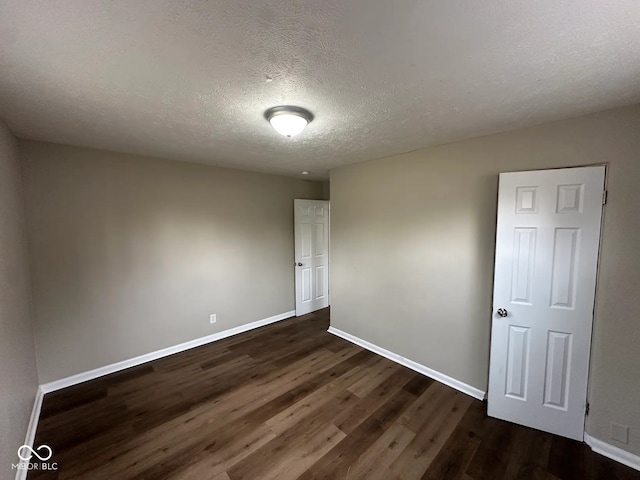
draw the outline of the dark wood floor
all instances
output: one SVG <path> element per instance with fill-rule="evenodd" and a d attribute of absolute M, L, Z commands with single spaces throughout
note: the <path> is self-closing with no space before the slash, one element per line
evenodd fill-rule
<path fill-rule="evenodd" d="M 369 480 L 512 479 L 640 479 L 640 473 L 593 453 L 583 444 L 486 417 L 483 403 L 327 333 L 329 311 L 298 317 L 49 394 L 45 397 L 35 445 L 48 444 L 55 452 L 50 462 L 58 462 L 58 472 L 31 472 L 28 478 L 143 479 L 288 480 L 365 479 Z"/>

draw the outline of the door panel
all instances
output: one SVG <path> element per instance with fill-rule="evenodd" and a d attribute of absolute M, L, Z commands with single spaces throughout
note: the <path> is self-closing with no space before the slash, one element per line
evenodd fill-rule
<path fill-rule="evenodd" d="M 329 228 L 329 205 L 327 201 L 304 200 L 295 199 L 294 205 L 295 255 L 296 314 L 299 316 L 328 306 L 328 290 L 329 240 L 328 236 Z"/>
<path fill-rule="evenodd" d="M 605 172 L 605 166 L 500 174 L 496 249 L 488 411 L 489 415 L 579 440 L 583 438 L 590 348 Z"/>
<path fill-rule="evenodd" d="M 311 268 L 303 268 L 301 271 L 302 280 L 301 289 L 301 300 L 304 302 L 310 302 L 312 298 Z"/>
<path fill-rule="evenodd" d="M 531 295 L 533 276 L 533 270 L 535 259 L 536 228 L 516 228 L 514 238 L 513 272 L 512 276 L 511 301 L 527 305 L 531 305 Z"/>
<path fill-rule="evenodd" d="M 324 286 L 324 279 L 326 275 L 326 270 L 324 266 L 317 266 L 316 268 L 315 289 L 316 293 L 315 298 L 320 299 L 324 298 L 325 294 Z"/>
<path fill-rule="evenodd" d="M 326 238 L 325 237 L 325 228 L 324 224 L 314 224 L 316 238 L 314 246 L 315 248 L 314 254 L 317 256 L 325 255 L 326 252 L 325 247 L 326 247 L 325 242 Z"/>
<path fill-rule="evenodd" d="M 300 255 L 296 257 L 300 260 L 308 260 L 311 258 L 312 240 L 311 242 L 312 234 L 311 232 L 313 225 L 308 223 L 302 223 L 300 226 L 300 232 L 301 238 L 299 243 L 300 245 Z M 307 218 L 307 216 L 304 217 Z"/>
<path fill-rule="evenodd" d="M 575 280 L 577 252 L 580 230 L 576 228 L 555 228 L 555 235 L 553 253 L 553 261 L 551 287 L 551 308 L 573 308 L 574 290 L 576 284 Z"/>
<path fill-rule="evenodd" d="M 571 356 L 571 343 L 572 335 L 569 333 L 551 331 L 548 333 L 547 348 L 547 353 L 545 377 L 545 388 L 544 405 L 559 408 L 566 410 L 567 406 L 567 391 L 569 372 L 569 360 Z"/>
<path fill-rule="evenodd" d="M 509 328 L 507 373 L 506 388 L 505 395 L 515 398 L 526 400 L 527 377 L 529 360 L 529 329 L 524 327 L 510 326 Z"/>

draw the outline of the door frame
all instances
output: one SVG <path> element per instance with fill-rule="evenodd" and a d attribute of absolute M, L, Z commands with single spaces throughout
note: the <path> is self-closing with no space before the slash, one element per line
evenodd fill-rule
<path fill-rule="evenodd" d="M 590 412 L 590 407 L 591 377 L 593 357 L 593 343 L 595 335 L 596 316 L 598 301 L 598 297 L 600 278 L 601 254 L 603 241 L 604 229 L 608 199 L 609 162 L 599 162 L 595 163 L 565 166 L 560 166 L 544 168 L 526 168 L 497 173 L 514 173 L 544 171 L 578 168 L 593 167 L 604 167 L 604 182 L 603 186 L 604 194 L 601 217 L 596 264 L 595 289 L 594 294 L 593 308 L 591 318 L 592 325 L 588 355 L 587 376 L 587 383 L 585 403 L 587 407 L 583 416 L 583 442 L 587 443 L 587 418 Z M 491 283 L 490 318 L 490 330 L 492 329 L 494 312 L 493 295 L 495 284 L 495 272 L 497 249 L 497 228 L 494 237 L 494 250 L 493 267 Z M 497 226 L 498 205 L 499 197 L 496 195 L 496 212 L 494 225 Z M 487 374 L 487 399 L 488 397 L 489 373 L 491 366 L 491 356 L 489 359 L 489 368 Z M 491 339 L 489 345 L 489 352 L 491 352 Z"/>
<path fill-rule="evenodd" d="M 594 300 L 592 316 L 592 326 L 589 353 L 589 358 L 587 374 L 587 388 L 585 401 L 587 406 L 584 417 L 583 440 L 586 443 L 587 433 L 587 418 L 590 412 L 590 402 L 591 380 L 592 365 L 593 357 L 592 353 L 596 327 L 599 285 L 600 283 L 601 261 L 601 257 L 604 229 L 605 224 L 608 199 L 608 187 L 609 167 L 609 163 L 599 163 L 585 166 L 604 166 L 604 194 L 602 208 L 598 247 L 598 255 L 596 261 L 596 272 L 595 285 Z M 568 167 L 571 168 L 578 168 L 576 167 Z"/>
<path fill-rule="evenodd" d="M 330 200 L 326 200 L 328 207 L 328 227 L 327 225 L 328 232 L 327 234 L 328 236 L 328 282 L 327 287 L 328 305 L 329 308 L 331 305 L 331 274 L 332 270 L 331 265 L 331 210 L 331 204 Z"/>

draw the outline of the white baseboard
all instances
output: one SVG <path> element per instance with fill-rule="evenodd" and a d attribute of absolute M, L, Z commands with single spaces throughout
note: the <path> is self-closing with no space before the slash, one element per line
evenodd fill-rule
<path fill-rule="evenodd" d="M 35 438 L 38 422 L 40 415 L 44 394 L 45 393 L 41 387 L 38 387 L 36 394 L 32 411 L 26 434 L 25 445 L 33 446 L 33 443 Z"/>
<path fill-rule="evenodd" d="M 133 358 L 108 365 L 84 372 L 51 382 L 43 384 L 40 387 L 43 393 L 47 393 L 71 386 L 106 375 L 113 373 L 173 354 L 197 347 L 270 324 L 295 316 L 295 311 L 289 311 L 271 317 L 243 325 L 207 336 L 152 352 Z"/>
<path fill-rule="evenodd" d="M 612 445 L 596 438 L 592 437 L 585 432 L 584 436 L 584 440 L 591 448 L 595 452 L 636 470 L 640 471 L 640 456 L 631 453 L 618 447 Z"/>
<path fill-rule="evenodd" d="M 389 359 L 410 369 L 427 376 L 471 396 L 480 400 L 484 400 L 486 396 L 485 392 L 423 365 L 403 357 L 397 354 L 364 340 L 331 326 L 330 325 L 328 332 L 333 334 L 373 352 Z"/>
<path fill-rule="evenodd" d="M 39 419 L 44 396 L 44 392 L 41 387 L 38 387 L 36 394 L 32 411 L 26 433 L 24 444 L 33 447 L 34 442 Z M 27 469 L 22 470 L 17 468 L 15 480 L 25 480 L 28 472 Z M 20 460 L 19 463 L 23 463 Z"/>

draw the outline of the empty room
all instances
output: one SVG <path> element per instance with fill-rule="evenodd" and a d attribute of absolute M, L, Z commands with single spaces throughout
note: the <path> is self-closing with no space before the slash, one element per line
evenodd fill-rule
<path fill-rule="evenodd" d="M 0 479 L 175 480 L 513 480 L 640 480 L 640 4 L 635 0 L 485 0 L 284 0 L 250 1 L 0 0 Z"/>

